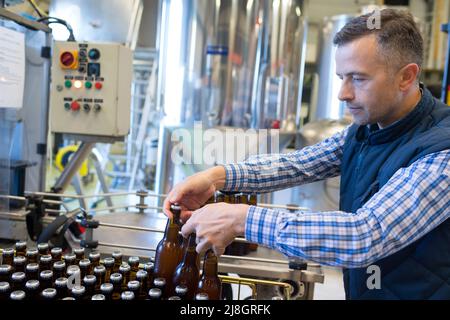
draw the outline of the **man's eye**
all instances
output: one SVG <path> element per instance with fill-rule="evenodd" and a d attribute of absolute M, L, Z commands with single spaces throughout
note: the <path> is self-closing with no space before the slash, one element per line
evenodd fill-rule
<path fill-rule="evenodd" d="M 362 78 L 353 78 L 353 81 L 357 81 L 358 82 L 363 81 L 366 79 Z"/>

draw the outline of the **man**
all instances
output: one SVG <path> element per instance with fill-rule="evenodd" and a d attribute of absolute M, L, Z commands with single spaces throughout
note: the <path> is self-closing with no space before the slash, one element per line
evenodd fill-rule
<path fill-rule="evenodd" d="M 170 216 L 169 203 L 180 203 L 184 209 L 181 217 L 187 221 L 182 230 L 184 236 L 196 231 L 199 252 L 211 247 L 220 255 L 235 236 L 243 235 L 249 240 L 278 250 L 288 256 L 296 256 L 326 265 L 344 267 L 344 282 L 347 299 L 450 299 L 450 129 L 450 108 L 433 98 L 428 90 L 418 83 L 423 59 L 423 41 L 411 14 L 385 8 L 380 13 L 380 29 L 369 28 L 367 22 L 371 15 L 363 15 L 352 20 L 335 36 L 336 54 L 336 72 L 342 82 L 338 98 L 345 102 L 353 118 L 353 124 L 343 131 L 317 144 L 289 154 L 256 157 L 243 163 L 215 167 L 192 176 L 173 188 L 164 204 L 166 214 Z M 211 204 L 200 208 L 216 190 L 251 192 L 268 192 L 341 175 L 340 211 L 291 213 L 241 204 Z M 369 264 L 380 267 L 381 286 L 373 288 L 367 285 Z"/>

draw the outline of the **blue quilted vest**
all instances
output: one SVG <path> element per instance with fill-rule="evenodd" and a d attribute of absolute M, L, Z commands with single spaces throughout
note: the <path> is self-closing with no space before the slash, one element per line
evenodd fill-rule
<path fill-rule="evenodd" d="M 378 129 L 378 125 L 364 126 L 351 125 L 345 142 L 341 170 L 340 201 L 340 210 L 354 212 L 363 206 L 393 175 L 399 169 L 410 165 L 417 160 L 429 154 L 450 148 L 450 107 L 435 99 L 428 90 L 424 88 L 422 98 L 414 110 L 401 120 L 383 129 Z M 366 268 L 344 269 L 344 284 L 347 299 L 450 299 L 450 218 L 418 240 L 399 251 L 373 263 L 381 268 L 381 289 L 368 289 L 367 280 L 371 275 Z"/>

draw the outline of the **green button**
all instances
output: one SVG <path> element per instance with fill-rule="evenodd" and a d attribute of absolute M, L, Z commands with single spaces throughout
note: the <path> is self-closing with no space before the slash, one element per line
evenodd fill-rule
<path fill-rule="evenodd" d="M 64 105 L 65 109 L 70 109 L 70 103 L 65 103 Z"/>
<path fill-rule="evenodd" d="M 88 81 L 85 82 L 85 86 L 88 90 L 89 89 L 92 87 L 92 83 Z"/>
<path fill-rule="evenodd" d="M 71 88 L 72 84 L 73 83 L 69 80 L 66 80 L 64 84 L 66 88 Z"/>

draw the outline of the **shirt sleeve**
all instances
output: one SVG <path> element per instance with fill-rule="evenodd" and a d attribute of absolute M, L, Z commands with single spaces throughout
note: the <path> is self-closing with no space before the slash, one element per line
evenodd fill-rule
<path fill-rule="evenodd" d="M 246 223 L 246 239 L 278 250 L 288 256 L 295 256 L 325 265 L 353 268 L 366 266 L 398 251 L 422 237 L 450 217 L 450 149 L 423 157 L 408 167 L 399 169 L 391 178 L 364 206 L 353 213 L 339 211 L 331 212 L 299 212 L 295 213 L 275 210 L 253 206 L 249 207 Z"/>
<path fill-rule="evenodd" d="M 319 143 L 288 154 L 262 155 L 251 157 L 247 161 L 234 164 L 224 165 L 226 176 L 224 191 L 259 192 L 270 192 L 298 185 L 312 182 L 340 175 L 340 168 L 343 151 L 343 147 L 348 130 L 348 126 L 346 129 Z"/>

